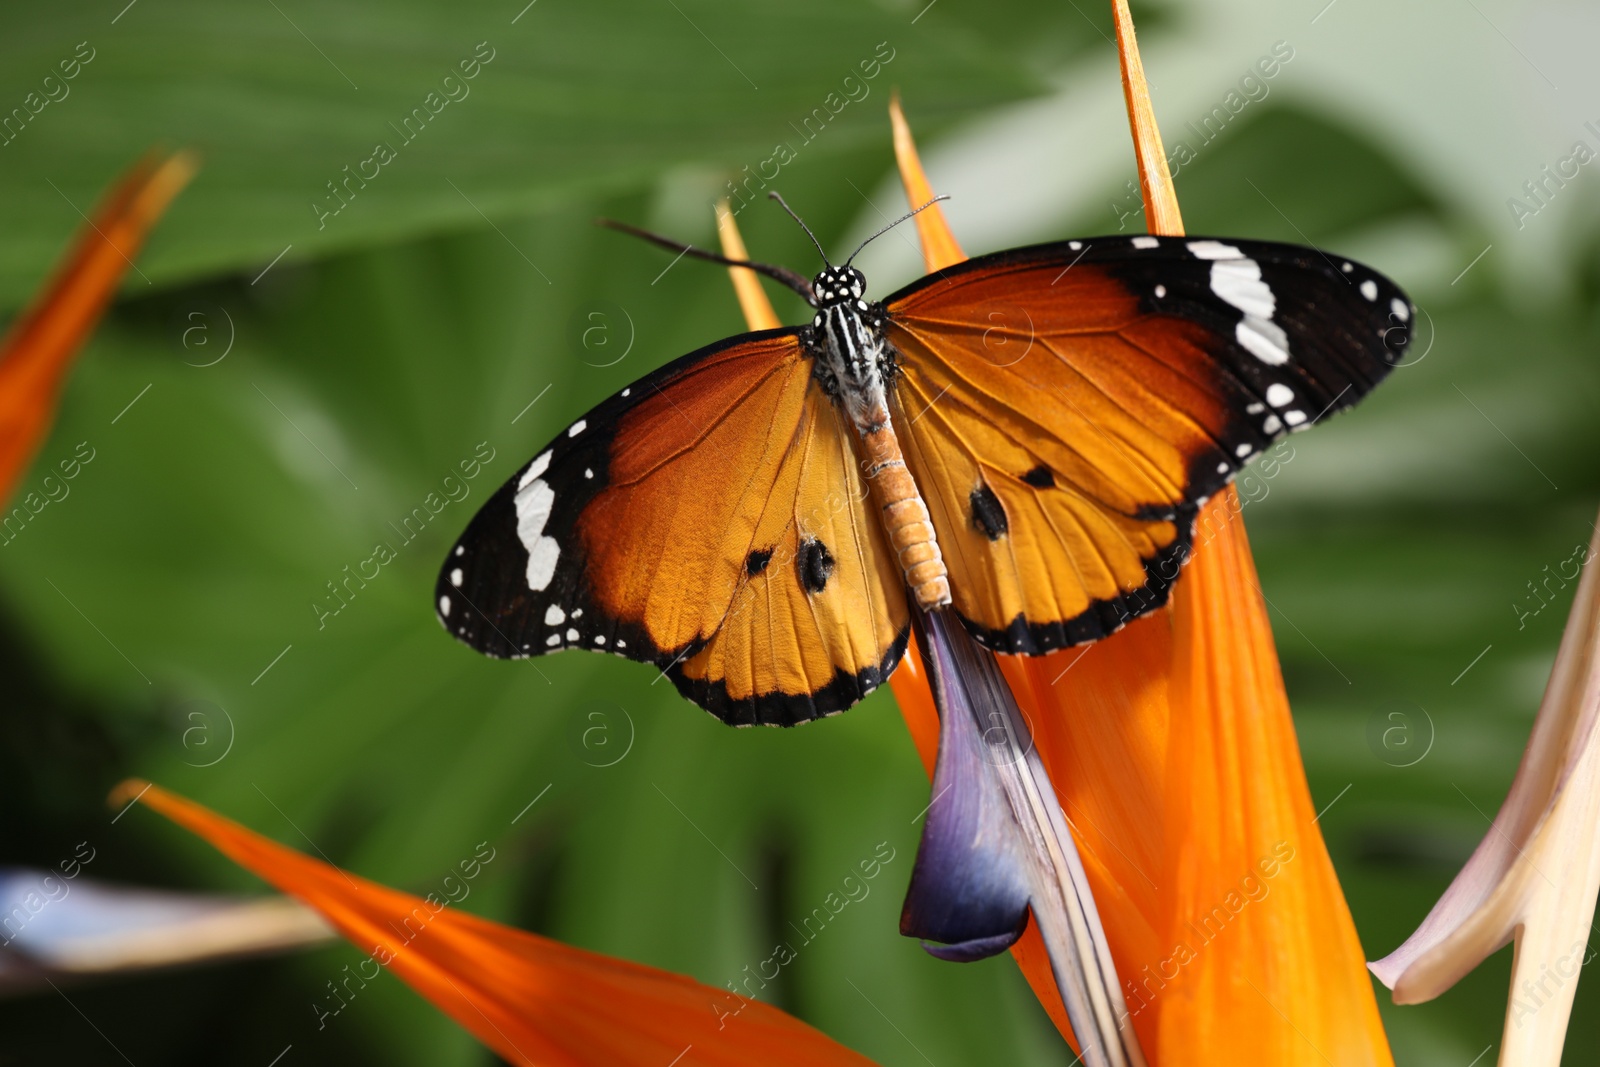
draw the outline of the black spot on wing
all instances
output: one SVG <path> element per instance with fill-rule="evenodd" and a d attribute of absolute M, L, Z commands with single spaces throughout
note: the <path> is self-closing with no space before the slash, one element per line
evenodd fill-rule
<path fill-rule="evenodd" d="M 1046 466 L 1040 465 L 1028 471 L 1020 477 L 1023 482 L 1035 488 L 1051 488 L 1055 486 L 1056 482 L 1053 474 Z"/>
<path fill-rule="evenodd" d="M 746 560 L 746 571 L 748 576 L 753 577 L 760 575 L 766 568 L 773 554 L 771 549 L 751 551 Z"/>
<path fill-rule="evenodd" d="M 1002 503 L 986 484 L 973 490 L 968 498 L 974 526 L 991 541 L 997 541 L 1008 532 L 1008 520 Z"/>
<path fill-rule="evenodd" d="M 808 538 L 800 543 L 796 560 L 797 571 L 802 588 L 808 593 L 813 594 L 820 593 L 825 587 L 834 569 L 835 561 L 828 549 L 820 540 Z"/>

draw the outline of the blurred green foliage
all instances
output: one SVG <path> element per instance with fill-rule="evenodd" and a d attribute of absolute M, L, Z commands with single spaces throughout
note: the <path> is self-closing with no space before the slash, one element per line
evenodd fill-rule
<path fill-rule="evenodd" d="M 913 24 L 902 6 L 638 3 L 605 12 L 544 0 L 532 7 L 409 2 L 380 8 L 139 4 L 113 26 L 73 9 L 8 16 L 0 100 L 16 98 L 86 35 L 100 51 L 62 100 L 0 152 L 0 299 L 13 309 L 40 278 L 102 183 L 156 139 L 202 147 L 207 168 L 174 211 L 73 377 L 42 465 L 89 441 L 95 460 L 0 553 L 1 795 L 9 820 L 5 862 L 52 864 L 86 838 L 103 851 L 94 876 L 196 888 L 254 890 L 260 883 L 147 813 L 110 825 L 101 798 L 123 774 L 145 775 L 275 837 L 387 883 L 424 892 L 483 840 L 499 850 L 465 906 L 481 914 L 720 985 L 754 963 L 881 841 L 897 850 L 882 875 L 769 989 L 773 1000 L 884 1064 L 1066 1063 L 1070 1058 L 1007 958 L 964 967 L 935 962 L 895 929 L 928 786 L 887 692 L 843 716 L 794 731 L 729 730 L 683 702 L 646 667 L 578 653 L 513 664 L 486 661 L 444 637 L 431 617 L 430 586 L 445 549 L 494 486 L 589 405 L 669 358 L 743 327 L 722 270 L 668 258 L 589 223 L 604 214 L 711 241 L 710 199 L 886 40 L 896 56 L 862 99 L 783 168 L 782 188 L 828 243 L 840 244 L 893 170 L 883 106 L 897 84 L 926 146 L 959 119 L 971 126 L 1106 44 L 1107 18 L 1015 0 L 988 16 L 952 4 Z M 1325 830 L 1369 955 L 1386 953 L 1411 930 L 1483 833 L 1512 776 L 1572 595 L 1522 621 L 1525 586 L 1591 536 L 1600 384 L 1594 361 L 1600 242 L 1587 243 L 1587 269 L 1560 301 L 1533 309 L 1509 299 L 1486 270 L 1421 291 L 1426 352 L 1355 413 L 1293 440 L 1294 457 L 1246 509 L 1306 755 Z M 82 987 L 73 999 L 135 1063 L 265 1063 L 291 1042 L 295 1063 L 473 1064 L 492 1057 L 392 980 L 378 981 L 319 1031 L 312 1003 L 357 950 L 343 946 L 289 958 Z M 1189 230 L 1313 242 L 1359 253 L 1424 228 L 1471 258 L 1483 234 L 1376 138 L 1303 95 L 1256 105 L 1178 179 Z M 1433 1005 L 1384 1013 L 1401 1063 L 1465 1062 L 1499 1035 L 1507 963 L 1504 954 Z M 472 89 L 320 231 L 308 203 L 482 39 L 499 50 Z M 0 1005 L 0 1052 L 61 1064 L 107 1062 L 105 1042 L 52 993 Z M 311 607 L 466 458 L 487 447 L 485 470 L 335 616 Z M 759 257 L 805 268 L 810 246 L 776 211 L 749 210 L 739 220 Z M 1600 1045 L 1586 986 L 1566 1059 L 1591 1063 Z M 1096 206 L 1066 220 L 1074 233 L 1111 230 L 1116 216 Z"/>

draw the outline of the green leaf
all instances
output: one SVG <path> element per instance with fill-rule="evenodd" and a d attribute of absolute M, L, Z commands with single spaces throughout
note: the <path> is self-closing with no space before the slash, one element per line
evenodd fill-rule
<path fill-rule="evenodd" d="M 34 287 L 103 185 L 157 142 L 189 146 L 202 153 L 205 168 L 160 228 L 130 285 L 169 283 L 220 271 L 260 272 L 282 252 L 278 266 L 424 231 L 473 227 L 600 190 L 640 187 L 677 164 L 704 163 L 733 177 L 777 178 L 794 157 L 826 156 L 886 136 L 889 88 L 898 86 L 932 124 L 1038 90 L 1040 83 L 962 28 L 846 2 L 752 6 L 717 0 L 624 0 L 604 12 L 563 2 L 312 4 L 297 0 L 224 8 L 199 0 L 131 5 L 113 24 L 103 14 L 56 6 L 31 13 L 27 31 L 0 34 L 0 283 L 0 302 L 16 304 Z"/>

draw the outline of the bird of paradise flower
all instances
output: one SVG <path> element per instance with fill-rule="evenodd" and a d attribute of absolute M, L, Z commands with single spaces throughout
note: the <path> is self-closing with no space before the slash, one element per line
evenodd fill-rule
<path fill-rule="evenodd" d="M 1354 930 L 1316 824 L 1236 494 L 1230 489 L 1210 502 L 1199 527 L 1211 532 L 1166 608 L 1097 645 L 1040 659 L 1000 659 L 1085 859 L 1131 1024 L 1150 1063 L 1390 1064 Z M 523 1062 L 596 1063 L 863 1063 L 862 1058 L 774 1008 L 752 1001 L 732 1027 L 708 1007 L 726 994 L 683 978 L 570 948 L 364 881 L 279 846 L 159 788 L 134 782 L 121 788 L 214 844 L 238 862 L 321 910 L 339 930 L 502 1055 Z M 1600 636 L 1600 579 L 1586 575 L 1528 754 L 1491 837 L 1413 940 L 1374 969 L 1407 1002 L 1436 995 L 1493 948 L 1521 932 L 1517 976 L 1589 922 L 1598 882 L 1592 828 L 1600 794 L 1594 775 Z M 55 337 L 51 370 L 22 401 L 29 417 L 13 420 L 2 472 L 14 481 L 48 421 L 61 368 L 110 292 L 105 273 L 87 272 L 98 280 L 73 299 L 52 298 L 14 337 Z M 1114 0 L 1124 81 L 1148 217 L 1156 234 L 1183 232 L 1124 2 Z M 940 726 L 925 665 L 914 652 L 891 681 L 918 750 L 932 772 Z M 1524 1031 L 1515 996 L 1507 1010 L 1522 1039 L 1507 1042 L 1501 1065 L 1555 1063 L 1571 1001 L 1570 983 L 1541 1023 Z M 1032 928 L 1012 951 L 1067 1039 L 1073 1039 L 1042 943 Z M 963 259 L 956 239 L 936 207 L 916 219 L 930 271 Z M 933 196 L 898 105 L 892 111 L 897 156 L 912 204 Z M 754 329 L 772 313 L 753 275 L 735 269 L 734 285 Z M 419 937 L 396 944 L 393 923 L 417 918 L 426 917 Z M 740 254 L 730 216 L 723 231 L 729 255 Z M 1512 851 L 1552 887 L 1541 890 Z"/>
<path fill-rule="evenodd" d="M 1319 1063 L 1324 1052 L 1342 1063 L 1389 1063 L 1358 944 L 1319 836 L 1299 763 L 1275 655 L 1232 493 L 1219 496 L 1201 523 L 1218 531 L 1179 586 L 1174 606 L 1093 647 L 1035 661 L 1002 662 L 1087 858 L 1085 864 L 1123 986 L 1117 993 L 1151 1063 L 1182 1063 L 1196 1047 L 1229 1061 L 1235 1048 L 1257 1063 Z M 1148 109 L 1131 32 L 1120 34 L 1140 159 L 1158 230 L 1180 232 Z M 514 1031 L 532 1045 L 553 1019 L 539 1011 L 518 1020 L 473 1008 L 452 986 L 440 1005 L 503 1055 L 521 1055 L 506 1036 Z M 940 729 L 924 664 L 914 655 L 891 681 L 923 758 L 931 769 Z M 1070 1041 L 1070 1026 L 1036 925 L 1013 950 L 1037 992 Z M 933 208 L 916 219 L 930 271 L 964 258 L 939 209 Z M 899 107 L 893 110 L 896 152 L 911 203 L 924 203 L 933 196 Z M 145 795 L 215 842 L 236 841 L 234 830 L 153 790 Z M 475 965 L 547 990 L 560 969 L 511 963 L 493 952 Z M 753 329 L 776 321 L 754 277 L 735 269 L 733 280 Z M 305 898 L 330 912 L 357 906 L 344 880 L 322 878 Z M 1188 955 L 1175 951 L 1175 933 L 1192 920 L 1202 929 L 1214 906 L 1223 909 L 1227 930 L 1211 918 L 1212 937 Z M 253 868 L 285 889 L 276 852 L 251 851 Z M 1249 910 L 1230 908 L 1270 882 L 1274 898 Z M 689 1063 L 715 1046 L 686 1039 L 678 1046 Z M 420 938 L 411 951 L 418 957 L 450 939 L 444 934 Z M 296 869 L 315 862 L 294 856 Z"/>

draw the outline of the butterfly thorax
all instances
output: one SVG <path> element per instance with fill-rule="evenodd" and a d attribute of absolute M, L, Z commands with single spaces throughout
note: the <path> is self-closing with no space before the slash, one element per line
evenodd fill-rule
<path fill-rule="evenodd" d="M 878 499 L 888 536 L 898 556 L 904 576 L 920 607 L 929 610 L 951 604 L 948 576 L 924 500 L 907 466 L 890 418 L 886 383 L 894 371 L 893 351 L 884 334 L 882 313 L 864 300 L 865 278 L 859 271 L 847 266 L 823 270 L 813 281 L 817 309 L 810 348 L 823 389 L 840 404 L 859 434 L 863 473 Z"/>
<path fill-rule="evenodd" d="M 865 280 L 862 273 L 850 267 L 824 269 L 813 281 L 817 309 L 813 322 L 812 354 L 816 362 L 816 372 L 826 391 L 840 402 L 859 432 L 866 435 L 888 419 L 885 379 L 889 366 L 889 350 L 878 316 L 864 298 Z"/>

